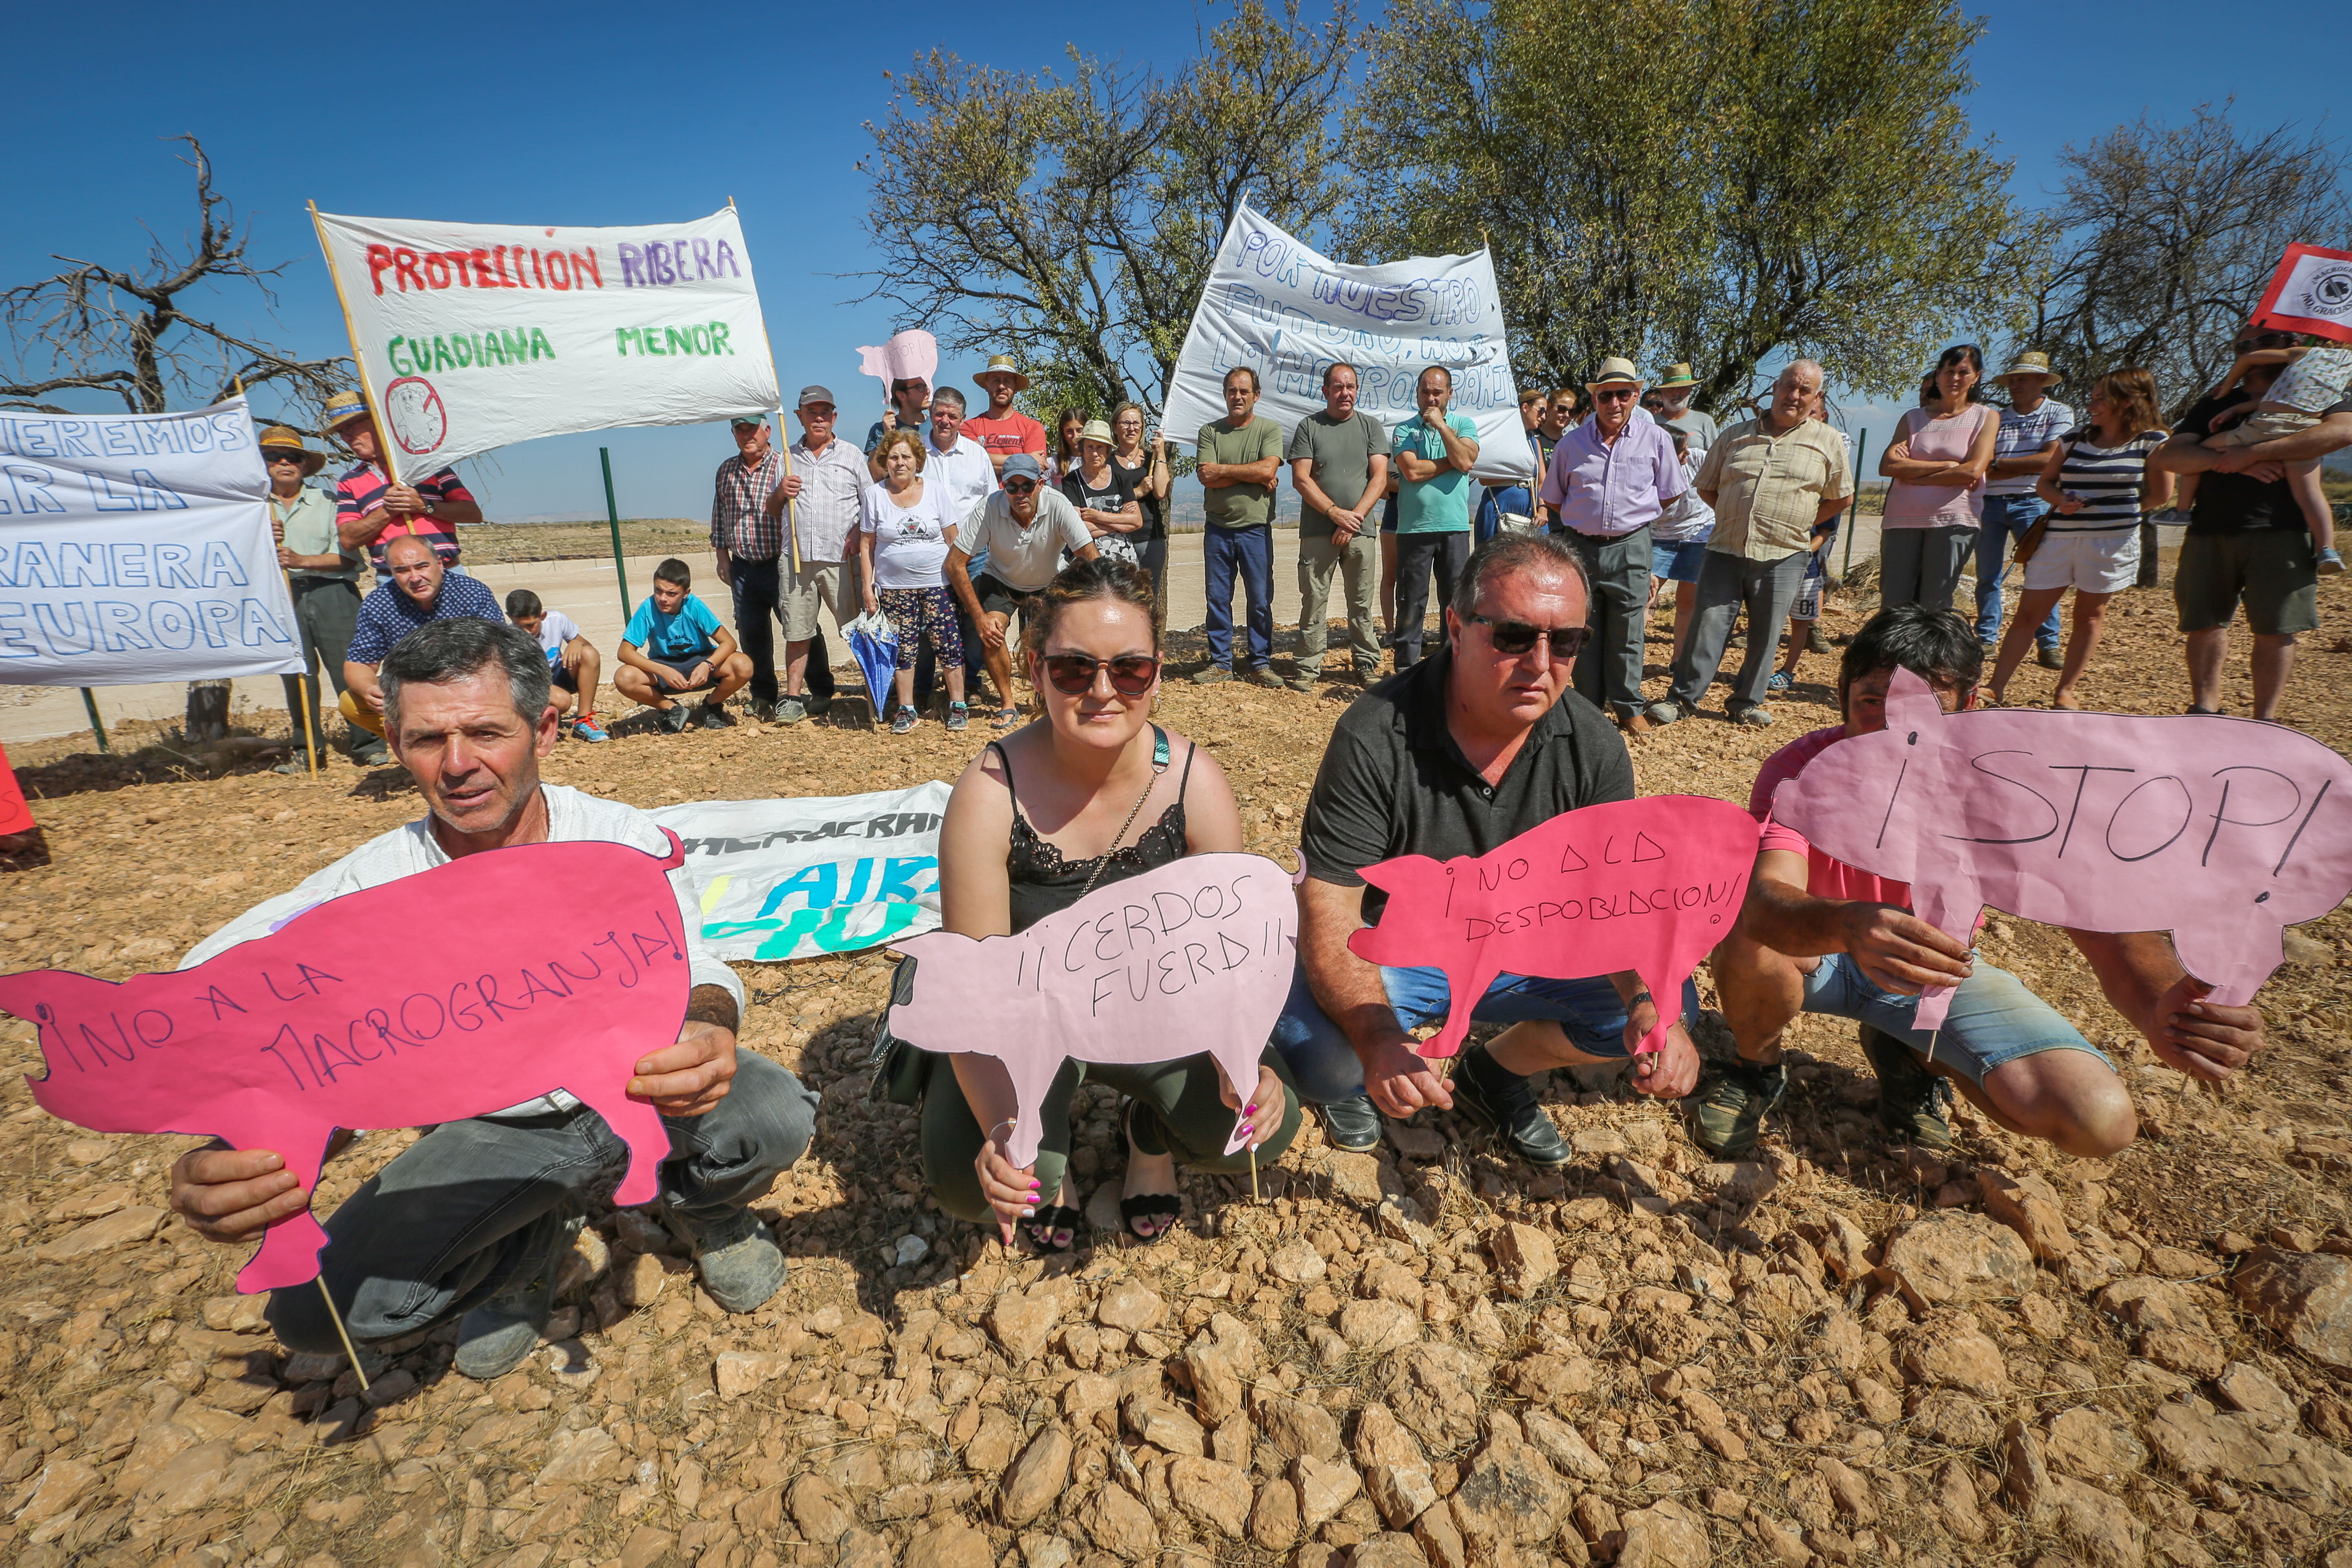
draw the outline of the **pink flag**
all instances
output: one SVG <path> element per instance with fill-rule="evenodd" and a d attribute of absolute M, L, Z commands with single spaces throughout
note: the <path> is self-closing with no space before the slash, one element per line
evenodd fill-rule
<path fill-rule="evenodd" d="M 572 840 L 486 852 L 310 908 L 268 935 L 234 947 L 191 969 L 111 983 L 54 969 L 0 976 L 0 1008 L 35 1023 L 48 1074 L 28 1081 L 37 1101 L 54 1115 L 95 1131 L 218 1135 L 233 1147 L 274 1151 L 310 1190 L 333 1131 L 449 1122 L 506 1109 L 560 1088 L 598 1112 L 630 1147 L 632 1161 L 615 1200 L 629 1205 L 652 1202 L 669 1142 L 657 1111 L 625 1092 L 639 1058 L 676 1040 L 687 1003 L 688 963 L 677 896 L 666 873 L 684 860 L 676 835 L 667 861 L 616 843 Z M 247 1293 L 314 1279 L 326 1234 L 307 1210 L 273 1226 L 237 1279 Z"/>

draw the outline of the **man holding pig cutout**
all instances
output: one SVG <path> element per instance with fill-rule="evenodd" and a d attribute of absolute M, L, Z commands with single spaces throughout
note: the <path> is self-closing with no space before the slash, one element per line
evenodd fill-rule
<path fill-rule="evenodd" d="M 2104 1157 L 2126 1146 L 2137 1132 L 2134 1108 L 2110 1061 L 2064 1017 L 2012 975 L 1977 960 L 1973 949 L 1910 913 L 1911 889 L 1831 858 L 1783 823 L 1766 824 L 1738 930 L 1713 955 L 1713 972 L 1739 1055 L 1701 1100 L 1697 1139 L 1711 1152 L 1736 1157 L 1752 1150 L 1762 1119 L 1786 1090 L 1781 1034 L 1800 1012 L 1854 1018 L 1880 1084 L 1880 1119 L 1891 1134 L 1929 1149 L 1949 1146 L 1949 1085 L 2000 1125 L 2083 1157 Z M 2210 987 L 2187 973 L 2164 931 L 2117 933 L 2069 930 L 2066 934 L 2095 970 L 2107 1000 L 2167 1064 L 2207 1083 L 2227 1080 L 2264 1043 L 2259 1010 L 2206 1001 Z M 1768 760 L 1754 786 L 1750 809 L 1764 818 L 1779 786 L 1838 741 L 1885 730 L 1887 689 L 1898 668 L 1928 681 L 1947 713 L 1974 706 L 1984 652 L 1969 623 L 1955 613 L 1911 604 L 1882 611 L 1848 645 L 1839 679 L 1844 722 L 1800 738 Z M 1943 1026 L 1931 1035 L 1912 1024 L 1922 987 L 1955 986 Z"/>
<path fill-rule="evenodd" d="M 1342 717 L 1324 758 L 1302 824 L 1300 971 L 1274 1037 L 1305 1099 L 1321 1105 L 1331 1142 L 1347 1150 L 1372 1149 L 1382 1137 L 1379 1112 L 1404 1121 L 1424 1107 L 1459 1109 L 1498 1132 L 1530 1164 L 1559 1166 L 1571 1151 L 1533 1094 L 1528 1077 L 1563 1066 L 1622 1063 L 1657 1023 L 1657 1004 L 1633 973 L 1567 981 L 1503 974 L 1474 1011 L 1475 1021 L 1512 1025 L 1492 1042 L 1463 1050 L 1450 1080 L 1414 1049 L 1410 1029 L 1445 1017 L 1450 993 L 1440 968 L 1375 966 L 1348 947 L 1350 934 L 1377 921 L 1388 900 L 1364 879 L 1362 868 L 1401 855 L 1481 856 L 1565 811 L 1634 797 L 1633 768 L 1623 742 L 1590 701 L 1569 691 L 1576 655 L 1588 636 L 1589 585 L 1577 547 L 1556 535 L 1501 533 L 1471 556 L 1446 609 L 1444 650 L 1378 683 Z M 1664 1049 L 1635 1059 L 1633 1083 L 1643 1093 L 1678 1099 L 1696 1084 L 1696 1051 L 1681 1024 L 1670 1026 Z M 1696 1013 L 1696 993 L 1685 984 L 1682 1016 Z"/>

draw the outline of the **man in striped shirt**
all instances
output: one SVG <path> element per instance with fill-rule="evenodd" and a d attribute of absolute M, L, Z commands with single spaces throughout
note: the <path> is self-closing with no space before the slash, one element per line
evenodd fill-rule
<path fill-rule="evenodd" d="M 1999 644 L 2003 616 L 2002 579 L 2011 542 L 2021 538 L 2046 510 L 2035 492 L 2035 483 L 2063 433 L 2075 425 L 2074 410 L 2047 395 L 2058 379 L 2044 353 L 2021 353 L 2003 374 L 1991 378 L 2007 391 L 2011 405 L 2000 411 L 1994 458 L 1983 492 L 1984 502 L 1978 545 L 1977 636 L 1989 649 Z M 2059 613 L 2054 607 L 2035 634 L 2039 663 L 2053 669 L 2061 666 Z"/>
<path fill-rule="evenodd" d="M 748 697 L 753 716 L 764 721 L 774 716 L 780 696 L 772 619 L 785 621 L 789 660 L 792 628 L 783 607 L 784 540 L 781 507 L 772 511 L 769 504 L 782 485 L 784 465 L 773 446 L 764 413 L 738 415 L 730 424 L 739 452 L 719 464 L 715 480 L 710 537 L 719 576 L 731 590 L 738 645 L 753 665 Z M 833 696 L 835 685 L 820 629 L 812 636 L 815 660 L 808 683 L 820 706 Z"/>
<path fill-rule="evenodd" d="M 479 506 L 451 468 L 443 468 L 421 479 L 394 484 L 381 466 L 380 437 L 372 414 L 358 395 L 346 392 L 331 396 L 324 409 L 324 424 L 362 461 L 339 478 L 335 491 L 337 534 L 343 548 L 366 548 L 379 580 L 387 578 L 386 546 L 393 538 L 415 534 L 429 542 L 446 568 L 457 563 L 460 550 L 456 529 L 484 521 Z"/>

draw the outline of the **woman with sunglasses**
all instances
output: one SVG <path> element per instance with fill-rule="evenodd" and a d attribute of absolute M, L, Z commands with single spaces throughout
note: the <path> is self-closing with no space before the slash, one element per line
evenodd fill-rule
<path fill-rule="evenodd" d="M 1141 874 L 1190 854 L 1241 851 L 1244 838 L 1235 800 L 1218 763 L 1150 720 L 1161 675 L 1149 582 L 1132 563 L 1098 559 L 1073 563 L 1026 609 L 1025 657 L 1045 715 L 984 750 L 957 782 L 940 834 L 940 884 L 944 928 L 975 938 L 1016 933 L 1076 902 L 1093 888 Z M 1297 1102 L 1270 1047 L 1254 1084 L 1230 1085 L 1206 1053 L 1156 1064 L 1114 1065 L 1066 1060 L 1046 1103 L 1039 1153 L 1032 1168 L 1015 1168 L 1007 1152 L 1015 1100 L 1003 1064 L 982 1055 L 950 1055 L 951 1072 L 932 1068 L 921 1111 L 920 1140 L 927 1181 L 946 1213 L 996 1226 L 1009 1246 L 1018 1225 L 1042 1251 L 1067 1251 L 1084 1217 L 1068 1171 L 1071 1098 L 1083 1082 L 1102 1083 L 1127 1097 L 1120 1117 L 1129 1151 L 1120 1215 L 1133 1236 L 1153 1241 L 1175 1227 L 1182 1208 L 1176 1166 L 1219 1173 L 1248 1169 L 1248 1153 L 1223 1154 L 1235 1110 L 1247 1110 L 1249 1143 L 1260 1163 L 1278 1158 L 1298 1127 Z"/>
<path fill-rule="evenodd" d="M 1881 605 L 1887 607 L 1914 603 L 1949 610 L 1959 574 L 1972 555 L 1981 526 L 1983 487 L 1994 458 L 2000 426 L 1998 412 L 1982 401 L 1983 361 L 1979 346 L 1967 342 L 1945 350 L 1932 375 L 1933 388 L 1922 384 L 1921 407 L 1906 412 L 1896 437 L 1882 455 L 1879 474 L 1893 481 L 1883 506 Z"/>
<path fill-rule="evenodd" d="M 940 668 L 945 673 L 950 699 L 946 728 L 960 731 L 968 725 L 961 628 L 943 568 L 958 532 L 946 484 L 927 484 L 919 476 L 925 459 L 923 439 L 909 428 L 887 432 L 873 457 L 883 468 L 884 479 L 866 487 L 860 527 L 865 609 L 869 615 L 878 611 L 887 618 L 898 643 L 894 684 L 897 709 L 889 725 L 893 733 L 907 734 L 918 721 L 911 700 L 914 670 L 922 639 L 929 638 Z"/>

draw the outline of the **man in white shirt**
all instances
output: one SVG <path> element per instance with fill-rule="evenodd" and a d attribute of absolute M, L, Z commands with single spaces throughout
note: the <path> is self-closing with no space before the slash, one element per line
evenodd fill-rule
<path fill-rule="evenodd" d="M 560 1090 L 499 1112 L 436 1127 L 352 1195 L 329 1220 L 320 1277 L 355 1342 L 401 1338 L 458 1319 L 457 1371 L 478 1380 L 501 1376 L 531 1352 L 551 1310 L 556 1281 L 591 1202 L 612 1192 L 628 1163 L 628 1149 L 599 1116 Z M 430 807 L 427 816 L 378 837 L 303 882 L 293 897 L 301 909 L 486 850 L 551 841 L 607 840 L 667 856 L 667 837 L 636 809 L 540 782 L 539 763 L 558 741 L 546 661 L 530 636 L 502 623 L 457 618 L 428 624 L 401 641 L 381 665 L 387 740 Z M 744 992 L 733 972 L 701 942 L 698 890 L 683 868 L 669 873 L 689 952 L 690 1001 L 677 1042 L 646 1051 L 627 1092 L 660 1110 L 673 1151 L 660 1173 L 669 1219 L 693 1241 L 707 1293 L 730 1311 L 752 1311 L 781 1288 L 787 1268 L 780 1247 L 748 1206 L 809 1146 L 818 1100 L 787 1070 L 736 1045 Z M 278 1152 L 209 1147 L 186 1153 L 171 1169 L 171 1205 L 200 1237 L 242 1246 L 310 1203 Z M 341 1342 L 317 1289 L 307 1283 L 274 1292 L 266 1315 L 284 1343 L 298 1351 L 335 1354 Z M 267 932 L 294 911 L 274 900 L 232 922 L 188 953 L 184 969 Z M 492 910 L 448 910 L 449 921 L 495 919 Z"/>
<path fill-rule="evenodd" d="M 959 605 L 974 625 L 983 658 L 1002 700 L 992 726 L 1009 729 L 1020 717 L 1012 703 L 1012 656 L 1006 635 L 1011 619 L 1023 599 L 1043 592 L 1059 569 L 1065 551 L 1078 560 L 1093 560 L 1097 552 L 1089 530 L 1067 498 L 1045 485 L 1043 469 L 1034 456 L 1022 451 L 1006 458 L 1001 487 L 968 515 L 947 558 L 947 576 Z M 976 561 L 987 563 L 975 579 L 971 567 Z"/>
<path fill-rule="evenodd" d="M 765 503 L 773 517 L 790 515 L 797 544 L 797 562 L 790 542 L 782 554 L 792 581 L 781 599 L 787 654 L 783 693 L 772 713 L 777 723 L 792 724 L 824 708 L 807 698 L 810 643 L 820 635 L 819 608 L 832 612 L 837 626 L 856 618 L 863 604 L 853 546 L 861 516 L 863 493 L 869 481 L 865 457 L 835 436 L 836 405 L 828 388 L 814 384 L 802 389 L 794 409 L 804 434 L 789 447 L 789 470 Z"/>
<path fill-rule="evenodd" d="M 933 393 L 929 428 L 924 437 L 925 460 L 921 470 L 925 484 L 941 483 L 949 496 L 950 515 L 960 521 L 967 518 L 999 488 L 996 469 L 984 445 L 961 432 L 966 408 L 964 395 L 958 388 L 944 385 Z M 972 690 L 984 662 L 975 624 L 959 601 L 960 635 L 964 655 L 967 691 Z M 927 701 L 931 684 L 933 656 L 928 640 L 919 651 L 913 686 L 918 708 Z M 976 558 L 978 570 L 985 572 L 986 562 L 984 556 Z M 1000 691 L 1000 697 L 1009 703 L 1010 691 Z"/>

